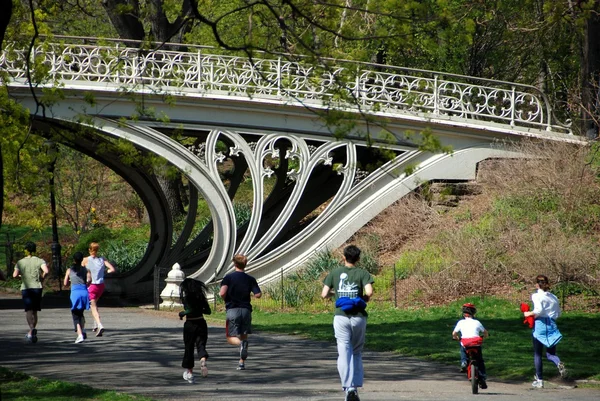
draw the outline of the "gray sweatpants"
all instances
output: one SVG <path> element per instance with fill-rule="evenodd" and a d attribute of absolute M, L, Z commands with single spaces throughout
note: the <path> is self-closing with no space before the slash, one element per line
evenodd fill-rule
<path fill-rule="evenodd" d="M 363 316 L 341 316 L 335 315 L 333 324 L 335 335 L 337 341 L 338 355 L 337 365 L 343 389 L 351 387 L 362 387 L 364 375 L 362 357 L 362 352 L 365 340 L 367 318 Z"/>

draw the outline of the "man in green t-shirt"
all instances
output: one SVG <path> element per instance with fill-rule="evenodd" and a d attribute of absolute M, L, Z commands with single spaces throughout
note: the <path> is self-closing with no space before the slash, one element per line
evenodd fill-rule
<path fill-rule="evenodd" d="M 41 311 L 42 283 L 43 280 L 49 272 L 48 268 L 45 261 L 35 256 L 36 248 L 36 244 L 28 241 L 25 245 L 25 252 L 26 256 L 18 261 L 14 269 L 13 278 L 21 277 L 22 281 L 21 288 L 27 322 L 30 329 L 26 336 L 27 341 L 33 343 L 37 342 L 37 333 L 38 311 Z"/>
<path fill-rule="evenodd" d="M 369 273 L 363 269 L 354 266 L 360 259 L 360 249 L 353 244 L 344 249 L 343 265 L 330 272 L 325 279 L 321 297 L 326 298 L 333 296 L 336 302 L 336 307 L 333 325 L 337 342 L 338 354 L 337 366 L 343 388 L 346 394 L 346 401 L 359 401 L 357 387 L 362 387 L 364 374 L 363 369 L 362 354 L 365 338 L 367 318 L 366 305 L 373 293 L 373 279 Z"/>

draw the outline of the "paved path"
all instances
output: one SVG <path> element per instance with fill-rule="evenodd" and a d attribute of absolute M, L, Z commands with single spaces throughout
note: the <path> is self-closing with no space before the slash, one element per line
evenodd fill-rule
<path fill-rule="evenodd" d="M 16 295 L 0 295 L 0 365 L 43 378 L 78 381 L 84 376 L 85 383 L 93 387 L 146 395 L 157 400 L 219 400 L 300 400 L 304 401 L 343 400 L 336 369 L 336 349 L 333 344 L 310 341 L 291 336 L 256 333 L 251 338 L 246 371 L 236 371 L 237 361 L 236 348 L 226 345 L 223 328 L 209 327 L 208 349 L 210 353 L 208 378 L 198 378 L 195 385 L 188 384 L 181 378 L 182 338 L 183 322 L 173 315 L 134 308 L 99 308 L 107 331 L 103 337 L 92 337 L 82 344 L 74 344 L 75 334 L 69 330 L 72 326 L 68 305 L 63 301 L 44 309 L 40 314 L 38 344 L 25 344 L 26 323 L 20 300 Z M 366 375 L 365 385 L 360 394 L 362 401 L 431 400 L 464 400 L 471 397 L 469 384 L 455 368 L 379 352 L 365 352 L 364 359 Z M 479 393 L 478 400 L 511 401 L 600 400 L 600 390 L 555 388 L 534 391 L 528 383 L 503 383 L 489 379 L 489 389 Z"/>

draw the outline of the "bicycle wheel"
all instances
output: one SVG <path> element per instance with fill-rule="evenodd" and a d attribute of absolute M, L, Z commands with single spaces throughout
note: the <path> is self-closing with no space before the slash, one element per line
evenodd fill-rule
<path fill-rule="evenodd" d="M 479 374 L 477 366 L 475 364 L 471 364 L 470 369 L 470 374 L 471 372 L 470 379 L 472 391 L 473 394 L 478 394 L 478 380 Z"/>

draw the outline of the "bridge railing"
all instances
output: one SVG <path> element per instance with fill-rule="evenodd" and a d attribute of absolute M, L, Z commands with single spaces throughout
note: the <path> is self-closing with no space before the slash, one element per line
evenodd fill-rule
<path fill-rule="evenodd" d="M 531 129 L 564 133 L 571 133 L 570 126 L 557 120 L 547 96 L 533 86 L 437 72 L 333 59 L 321 59 L 316 62 L 284 55 L 253 53 L 252 57 L 227 54 L 215 48 L 177 44 L 156 44 L 156 48 L 144 48 L 141 42 L 116 39 L 53 37 L 54 42 L 44 42 L 34 48 L 30 57 L 38 80 L 37 85 L 98 86 L 119 91 L 140 91 L 165 92 L 190 96 L 206 96 L 212 94 L 274 100 L 286 103 L 315 105 L 391 115 L 417 115 L 421 117 L 478 122 L 491 122 L 519 129 Z M 8 46 L 0 58 L 0 68 L 11 75 L 13 82 L 27 83 L 26 61 L 28 49 Z"/>

